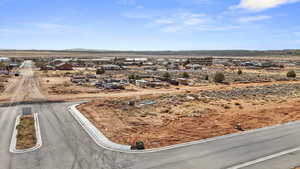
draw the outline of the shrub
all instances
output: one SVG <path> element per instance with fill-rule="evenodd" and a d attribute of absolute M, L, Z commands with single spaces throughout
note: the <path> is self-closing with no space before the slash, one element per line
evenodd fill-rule
<path fill-rule="evenodd" d="M 131 80 L 135 79 L 135 75 L 134 74 L 130 74 L 128 77 L 128 79 L 133 79 Z"/>
<path fill-rule="evenodd" d="M 168 79 L 171 77 L 170 73 L 166 72 L 163 74 L 164 79 L 165 78 Z"/>
<path fill-rule="evenodd" d="M 183 78 L 189 78 L 191 76 L 186 72 L 185 72 L 180 76 Z"/>
<path fill-rule="evenodd" d="M 142 78 L 138 75 L 130 74 L 128 77 L 129 80 L 140 80 Z"/>
<path fill-rule="evenodd" d="M 105 72 L 105 70 L 101 69 L 97 69 L 96 72 L 97 75 L 102 74 L 106 73 Z"/>
<path fill-rule="evenodd" d="M 214 77 L 214 82 L 220 83 L 224 81 L 225 79 L 225 77 L 223 73 L 221 72 L 217 72 Z"/>
<path fill-rule="evenodd" d="M 287 77 L 294 78 L 296 77 L 296 74 L 294 70 L 290 70 L 292 71 L 288 71 L 287 76 Z"/>
<path fill-rule="evenodd" d="M 241 69 L 239 69 L 237 73 L 239 74 L 237 75 L 241 75 L 243 73 Z"/>
<path fill-rule="evenodd" d="M 207 80 L 209 80 L 209 75 L 205 75 L 204 79 Z"/>
<path fill-rule="evenodd" d="M 139 75 L 135 75 L 135 80 L 139 80 L 142 79 Z"/>

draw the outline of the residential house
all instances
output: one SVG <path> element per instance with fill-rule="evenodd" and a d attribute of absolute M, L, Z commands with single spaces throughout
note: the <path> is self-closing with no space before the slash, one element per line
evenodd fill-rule
<path fill-rule="evenodd" d="M 58 70 L 73 70 L 73 65 L 72 65 L 68 63 L 62 63 L 55 65 L 55 69 Z"/>

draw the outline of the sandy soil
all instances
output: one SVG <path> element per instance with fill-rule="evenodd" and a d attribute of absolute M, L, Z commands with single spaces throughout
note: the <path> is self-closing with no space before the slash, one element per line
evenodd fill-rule
<path fill-rule="evenodd" d="M 214 98 L 200 98 L 196 99 L 186 95 L 159 95 L 154 94 L 149 96 L 139 95 L 140 96 L 122 98 L 122 96 L 112 99 L 103 99 L 84 104 L 78 107 L 81 112 L 91 121 L 109 138 L 113 141 L 123 144 L 130 144 L 133 140 L 138 139 L 144 141 L 146 148 L 153 148 L 202 139 L 253 129 L 289 122 L 289 121 L 300 120 L 300 100 L 299 95 L 294 95 L 284 96 L 280 95 L 262 96 L 246 99 L 247 98 L 222 100 Z M 232 88 L 242 88 L 249 87 L 249 83 L 240 85 L 211 87 L 213 86 L 206 87 L 206 90 L 232 90 Z M 131 106 L 127 104 L 129 100 L 137 101 L 155 100 L 157 104 L 142 106 Z M 189 95 L 196 92 L 190 91 Z M 257 84 L 258 86 L 267 84 Z M 294 84 L 297 82 L 289 82 Z"/>
<path fill-rule="evenodd" d="M 1 86 L 0 93 L 1 91 L 0 98 L 0 102 L 4 102 L 9 100 L 12 96 L 12 95 L 16 89 L 17 86 L 19 81 L 21 78 L 22 77 L 17 77 L 10 75 L 12 76 L 8 76 L 4 75 L 6 76 L 1 76 L 0 78 L 1 80 L 0 85 Z"/>

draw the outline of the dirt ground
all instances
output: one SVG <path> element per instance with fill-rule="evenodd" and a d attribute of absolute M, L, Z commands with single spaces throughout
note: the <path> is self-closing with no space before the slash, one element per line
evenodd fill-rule
<path fill-rule="evenodd" d="M 101 91 L 96 88 L 94 88 L 87 86 L 78 86 L 71 82 L 68 73 L 72 74 L 76 74 L 78 72 L 72 71 L 51 71 L 45 72 L 39 71 L 35 71 L 36 74 L 38 78 L 39 84 L 41 88 L 44 95 L 49 96 L 55 96 L 59 95 L 63 96 L 68 95 L 76 95 L 76 94 L 80 95 L 85 93 L 87 94 L 98 93 Z"/>
<path fill-rule="evenodd" d="M 11 75 L 0 75 L 0 91 L 1 93 L 4 92 L 9 82 L 9 80 L 11 77 Z"/>
<path fill-rule="evenodd" d="M 9 100 L 12 95 L 12 94 L 15 89 L 17 85 L 16 85 L 20 79 L 20 77 L 16 77 L 12 75 L 0 75 L 0 102 L 7 101 Z"/>
<path fill-rule="evenodd" d="M 300 120 L 300 86 L 299 82 L 275 82 L 267 84 L 245 84 L 230 86 L 207 87 L 207 89 L 190 91 L 184 93 L 176 94 L 172 93 L 159 95 L 155 94 L 149 95 L 140 95 L 132 97 L 118 97 L 93 101 L 79 106 L 79 110 L 105 134 L 110 140 L 123 144 L 129 144 L 136 139 L 144 141 L 146 148 L 152 148 L 187 142 L 253 129 L 284 123 L 291 121 Z M 135 104 L 136 105 L 128 104 L 128 100 Z"/>
<path fill-rule="evenodd" d="M 17 137 L 16 149 L 26 149 L 34 147 L 37 141 L 36 136 L 35 126 L 34 121 L 34 116 L 32 115 L 25 115 L 27 116 L 22 116 L 20 120 L 20 124 L 17 127 L 18 132 Z"/>

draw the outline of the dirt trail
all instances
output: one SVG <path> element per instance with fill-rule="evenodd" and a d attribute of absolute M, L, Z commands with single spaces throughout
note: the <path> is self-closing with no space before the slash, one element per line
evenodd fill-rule
<path fill-rule="evenodd" d="M 41 92 L 40 92 L 37 78 L 34 74 L 33 69 L 32 71 L 33 63 L 30 61 L 25 61 L 27 66 L 21 69 L 20 68 L 20 72 L 21 76 L 11 81 L 10 85 L 6 88 L 5 92 L 1 95 L 0 100 L 3 103 L 8 103 L 28 101 L 41 101 L 46 99 Z"/>

